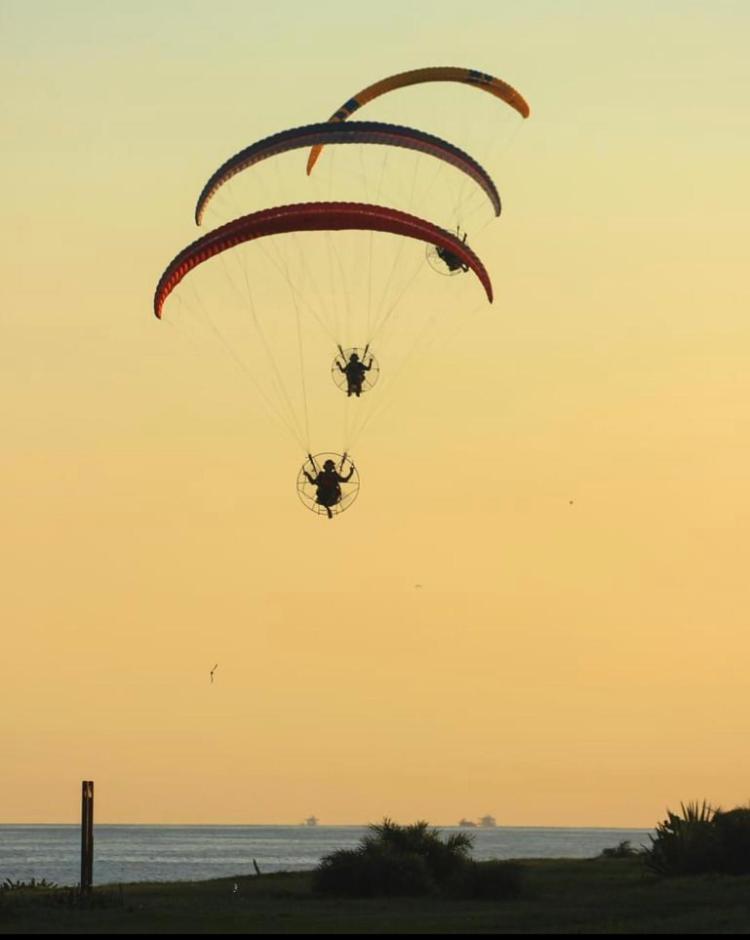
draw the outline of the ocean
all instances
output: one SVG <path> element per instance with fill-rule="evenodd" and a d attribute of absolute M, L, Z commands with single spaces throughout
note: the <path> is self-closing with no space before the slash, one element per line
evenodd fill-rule
<path fill-rule="evenodd" d="M 254 874 L 253 859 L 262 873 L 315 868 L 322 856 L 336 850 L 355 846 L 367 829 L 355 826 L 217 826 L 95 825 L 94 830 L 94 885 L 155 881 L 189 881 Z M 575 858 L 593 857 L 627 839 L 635 847 L 650 844 L 650 830 L 638 829 L 501 827 L 489 829 L 462 829 L 437 826 L 442 833 L 466 832 L 475 838 L 472 856 L 477 859 L 544 858 L 564 857 Z M 1 825 L 0 830 L 0 881 L 42 879 L 61 885 L 76 885 L 80 879 L 80 827 L 76 825 Z"/>

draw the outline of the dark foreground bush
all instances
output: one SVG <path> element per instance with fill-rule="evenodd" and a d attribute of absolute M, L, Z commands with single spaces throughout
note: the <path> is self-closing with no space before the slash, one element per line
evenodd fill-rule
<path fill-rule="evenodd" d="M 682 816 L 669 811 L 666 819 L 656 826 L 656 836 L 651 837 L 651 847 L 645 853 L 646 865 L 657 874 L 668 876 L 713 873 L 741 874 L 750 873 L 750 808 L 737 808 L 726 812 L 712 808 L 705 800 L 702 804 L 692 803 L 681 805 Z"/>
<path fill-rule="evenodd" d="M 323 858 L 313 875 L 313 890 L 321 894 L 353 897 L 406 896 L 437 894 L 475 898 L 502 898 L 516 896 L 520 885 L 520 869 L 508 863 L 475 863 L 467 856 L 472 845 L 472 838 L 465 833 L 454 834 L 443 840 L 437 830 L 430 830 L 426 821 L 407 826 L 400 826 L 387 819 L 381 825 L 373 826 L 356 849 L 337 851 Z"/>
<path fill-rule="evenodd" d="M 713 821 L 720 849 L 721 871 L 731 874 L 745 874 L 750 873 L 750 808 L 744 807 L 740 807 L 724 812 L 720 810 L 716 811 Z"/>
<path fill-rule="evenodd" d="M 416 896 L 436 893 L 437 886 L 423 857 L 411 852 L 395 851 L 386 847 L 370 847 L 366 849 L 361 848 L 351 850 L 341 850 L 324 857 L 313 875 L 313 890 L 319 894 L 350 897 L 377 897 Z"/>
<path fill-rule="evenodd" d="M 476 862 L 467 857 L 473 841 L 466 833 L 453 834 L 443 840 L 438 830 L 430 830 L 426 822 L 419 822 L 409 826 L 400 826 L 387 819 L 380 825 L 372 826 L 357 848 L 337 851 L 323 858 L 313 874 L 313 890 L 318 894 L 352 897 L 443 895 L 471 899 L 500 900 L 515 897 L 520 893 L 522 869 L 515 863 L 498 861 Z"/>
<path fill-rule="evenodd" d="M 519 897 L 522 891 L 523 869 L 517 863 L 510 861 L 492 860 L 479 862 L 467 860 L 459 877 L 454 883 L 454 895 L 463 899 L 488 900 L 505 900 Z"/>

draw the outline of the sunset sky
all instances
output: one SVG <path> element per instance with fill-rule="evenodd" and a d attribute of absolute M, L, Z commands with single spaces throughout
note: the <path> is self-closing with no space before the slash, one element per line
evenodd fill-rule
<path fill-rule="evenodd" d="M 0 162 L 4 223 L 0 229 L 1 569 L 2 680 L 0 706 L 2 823 L 75 822 L 82 778 L 96 781 L 97 823 L 297 823 L 312 813 L 329 824 L 422 819 L 444 825 L 490 813 L 506 825 L 649 827 L 681 801 L 704 798 L 726 808 L 750 799 L 750 704 L 748 696 L 750 581 L 750 182 L 750 5 L 740 0 L 517 0 L 258 3 L 186 0 L 0 0 Z M 191 213 L 205 179 L 231 154 L 268 133 L 326 118 L 353 93 L 388 74 L 428 65 L 463 65 L 497 75 L 520 90 L 532 106 L 527 122 L 475 89 L 439 86 L 395 92 L 360 116 L 411 123 L 445 137 L 485 161 L 504 199 L 502 218 L 483 222 L 473 242 L 493 278 L 496 301 L 489 307 L 475 281 L 433 277 L 426 263 L 393 324 L 440 321 L 388 401 L 361 433 L 354 453 L 363 484 L 355 505 L 331 523 L 304 510 L 294 488 L 305 450 L 278 424 L 220 344 L 181 327 L 178 297 L 159 323 L 151 311 L 154 287 L 168 261 L 199 234 Z M 308 347 L 309 388 L 320 396 L 313 449 L 340 450 L 327 357 L 316 389 L 317 346 Z M 269 199 L 339 198 L 333 159 L 311 184 L 300 153 Z M 394 194 L 413 166 L 394 157 L 387 174 Z M 291 319 L 281 346 L 297 349 Z M 421 207 L 439 225 L 438 202 Z"/>

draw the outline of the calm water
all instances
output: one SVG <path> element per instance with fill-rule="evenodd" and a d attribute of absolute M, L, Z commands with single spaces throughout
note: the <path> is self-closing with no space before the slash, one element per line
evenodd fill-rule
<path fill-rule="evenodd" d="M 314 868 L 322 856 L 337 849 L 354 846 L 366 831 L 365 827 L 241 826 L 99 826 L 95 826 L 94 883 L 98 884 L 149 881 L 198 880 L 254 873 L 253 858 L 263 872 Z M 592 857 L 628 838 L 634 846 L 649 845 L 648 830 L 623 829 L 509 828 L 465 830 L 438 827 L 443 832 L 467 831 L 475 836 L 473 858 Z M 45 878 L 60 885 L 76 885 L 80 875 L 80 830 L 78 826 L 51 825 L 7 826 L 0 826 L 0 883 L 5 879 L 24 880 Z"/>

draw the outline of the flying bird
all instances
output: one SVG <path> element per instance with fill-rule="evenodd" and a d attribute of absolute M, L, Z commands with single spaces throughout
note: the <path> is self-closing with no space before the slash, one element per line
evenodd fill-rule
<path fill-rule="evenodd" d="M 211 669 L 210 674 L 210 680 L 212 684 L 214 680 L 214 673 L 218 666 L 218 664 L 215 664 L 213 668 Z"/>

